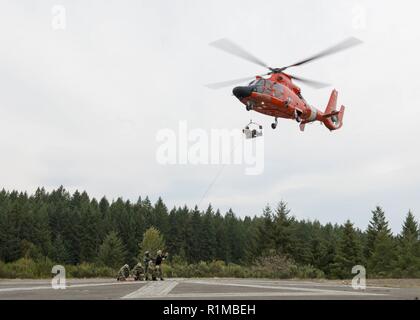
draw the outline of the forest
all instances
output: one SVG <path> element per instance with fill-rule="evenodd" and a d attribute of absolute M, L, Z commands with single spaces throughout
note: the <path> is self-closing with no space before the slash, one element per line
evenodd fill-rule
<path fill-rule="evenodd" d="M 39 187 L 33 195 L 17 191 L 0 190 L 0 277 L 40 277 L 48 275 L 53 264 L 67 265 L 72 276 L 112 276 L 122 264 L 127 263 L 132 266 L 140 259 L 148 243 L 156 236 L 162 249 L 170 253 L 165 265 L 165 273 L 170 276 L 223 276 L 289 278 L 294 277 L 344 279 L 353 277 L 352 267 L 356 265 L 365 266 L 368 277 L 392 277 L 397 278 L 420 277 L 420 251 L 419 226 L 412 212 L 401 213 L 402 227 L 400 234 L 395 235 L 391 232 L 383 208 L 367 208 L 366 214 L 370 214 L 371 218 L 366 230 L 356 229 L 350 220 L 341 225 L 329 223 L 324 225 L 317 221 L 300 220 L 293 216 L 286 202 L 280 201 L 272 207 L 268 205 L 253 216 L 242 217 L 231 210 L 223 213 L 209 205 L 206 211 L 185 207 L 168 208 L 160 197 L 154 204 L 146 197 L 133 202 L 120 198 L 110 201 L 104 197 L 99 200 L 92 198 L 85 192 L 76 191 L 72 194 L 62 187 L 49 192 Z"/>

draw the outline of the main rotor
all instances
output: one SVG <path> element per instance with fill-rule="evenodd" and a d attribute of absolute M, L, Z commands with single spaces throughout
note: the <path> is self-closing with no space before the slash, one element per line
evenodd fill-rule
<path fill-rule="evenodd" d="M 261 76 L 271 75 L 277 73 L 282 73 L 289 68 L 303 65 L 310 62 L 317 60 L 326 56 L 331 55 L 352 47 L 362 43 L 362 41 L 353 37 L 349 37 L 343 41 L 318 53 L 290 65 L 277 68 L 270 67 L 264 62 L 229 39 L 223 38 L 213 42 L 210 45 L 221 50 L 250 62 L 256 64 L 269 70 L 269 72 L 261 75 Z M 209 84 L 207 86 L 213 89 L 217 89 L 249 81 L 256 77 L 246 77 L 232 80 Z M 330 85 L 329 84 L 296 76 L 288 73 L 286 75 L 292 79 L 293 79 L 314 88 L 322 88 Z"/>

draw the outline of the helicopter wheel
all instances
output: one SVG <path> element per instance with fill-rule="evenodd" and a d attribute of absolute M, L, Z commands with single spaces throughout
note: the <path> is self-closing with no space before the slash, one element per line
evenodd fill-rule
<path fill-rule="evenodd" d="M 276 116 L 275 121 L 275 122 L 271 124 L 272 129 L 276 129 L 278 121 Z"/>

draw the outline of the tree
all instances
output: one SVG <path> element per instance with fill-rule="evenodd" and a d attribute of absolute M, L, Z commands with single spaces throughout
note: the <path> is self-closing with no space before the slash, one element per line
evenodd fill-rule
<path fill-rule="evenodd" d="M 368 261 L 368 272 L 376 276 L 385 277 L 392 276 L 395 265 L 396 255 L 396 247 L 393 240 L 390 232 L 386 232 L 385 230 L 381 230 L 377 235 L 374 244 L 374 248 L 370 257 Z"/>
<path fill-rule="evenodd" d="M 98 204 L 94 198 L 91 203 L 86 203 L 81 212 L 81 226 L 80 230 L 81 236 L 81 249 L 80 255 L 81 261 L 89 262 L 94 260 L 94 258 L 98 255 L 98 251 L 100 244 L 100 232 L 101 228 L 100 223 L 100 214 Z"/>
<path fill-rule="evenodd" d="M 145 251 L 149 251 L 152 257 L 155 256 L 157 251 L 160 250 L 164 250 L 165 248 L 165 243 L 164 239 L 159 230 L 154 227 L 150 227 L 144 233 L 142 242 L 139 244 L 140 250 L 138 257 L 140 260 L 143 258 Z"/>
<path fill-rule="evenodd" d="M 229 253 L 229 249 L 226 229 L 225 220 L 223 216 L 221 214 L 219 210 L 217 210 L 215 216 L 215 221 L 216 243 L 216 259 L 219 260 L 227 261 L 228 259 Z"/>
<path fill-rule="evenodd" d="M 388 222 L 386 221 L 385 214 L 383 210 L 379 205 L 372 212 L 372 217 L 369 223 L 368 228 L 366 234 L 367 239 L 366 240 L 365 252 L 365 257 L 368 258 L 372 255 L 374 249 L 374 245 L 379 233 L 383 232 L 386 234 L 391 232 L 388 226 Z"/>
<path fill-rule="evenodd" d="M 332 276 L 333 272 L 333 266 L 337 252 L 338 243 L 339 239 L 339 228 L 337 224 L 333 226 L 330 222 L 322 228 L 322 239 L 324 250 L 324 252 L 321 258 L 317 267 L 323 271 L 327 276 Z"/>
<path fill-rule="evenodd" d="M 172 257 L 179 255 L 182 259 L 186 260 L 187 242 L 188 237 L 187 234 L 187 228 L 189 217 L 189 209 L 185 206 L 182 208 L 175 208 L 170 212 L 169 217 L 170 225 L 168 234 L 167 239 L 167 247 Z"/>
<path fill-rule="evenodd" d="M 290 228 L 292 220 L 289 216 L 290 211 L 287 207 L 287 203 L 283 201 L 278 203 L 273 220 L 274 225 L 273 228 L 273 238 L 276 251 L 281 255 L 285 255 L 289 254 L 292 250 L 291 249 L 292 241 L 291 236 L 291 232 Z"/>
<path fill-rule="evenodd" d="M 367 262 L 367 272 L 379 276 L 391 275 L 392 269 L 395 263 L 396 255 L 396 250 L 391 231 L 386 220 L 384 211 L 379 205 L 372 212 L 372 216 L 366 234 L 366 243 L 364 252 Z"/>
<path fill-rule="evenodd" d="M 275 227 L 273 219 L 273 213 L 268 203 L 264 209 L 263 208 L 263 213 L 261 218 L 261 222 L 258 224 L 257 233 L 258 252 L 258 256 L 262 256 L 267 254 L 271 251 L 275 249 L 274 234 L 275 236 Z"/>
<path fill-rule="evenodd" d="M 152 211 L 152 225 L 162 232 L 162 234 L 167 234 L 167 233 L 169 229 L 169 219 L 168 210 L 162 199 L 162 198 L 159 197 L 157 202 L 155 204 Z"/>
<path fill-rule="evenodd" d="M 342 278 L 347 278 L 351 276 L 351 271 L 353 266 L 361 264 L 362 260 L 362 255 L 360 243 L 355 229 L 354 228 L 352 223 L 348 220 L 347 220 L 343 228 L 342 236 L 339 241 L 339 244 L 336 256 L 334 260 L 333 275 L 334 276 Z"/>
<path fill-rule="evenodd" d="M 416 221 L 414 216 L 411 211 L 409 211 L 404 222 L 401 234 L 398 240 L 398 268 L 402 276 L 409 276 L 414 277 L 420 275 L 420 250 L 419 231 L 419 227 Z"/>
<path fill-rule="evenodd" d="M 245 258 L 245 242 L 243 225 L 241 219 L 237 218 L 231 208 L 225 215 L 226 235 L 228 247 L 228 255 L 226 261 L 228 263 L 232 262 L 237 264 L 242 263 Z"/>
<path fill-rule="evenodd" d="M 125 248 L 121 240 L 116 232 L 112 231 L 106 236 L 103 242 L 99 249 L 98 259 L 99 263 L 114 269 L 121 267 L 124 263 L 126 253 Z"/>
<path fill-rule="evenodd" d="M 352 266 L 359 263 L 367 266 L 368 274 L 382 276 L 420 277 L 420 259 L 419 226 L 411 212 L 406 215 L 401 234 L 396 238 L 392 235 L 382 208 L 378 206 L 372 212 L 372 218 L 366 231 L 362 233 L 348 221 L 343 225 L 323 225 L 318 221 L 296 220 L 290 213 L 286 203 L 281 201 L 273 211 L 268 204 L 259 216 L 239 218 L 230 210 L 224 215 L 210 206 L 204 213 L 197 208 L 175 208 L 168 213 L 167 206 L 160 197 L 153 206 L 148 197 L 140 198 L 135 203 L 119 198 L 110 203 L 104 196 L 99 203 L 85 192 L 76 192 L 72 195 L 62 187 L 49 192 L 39 187 L 32 196 L 16 191 L 0 190 L 0 261 L 8 263 L 24 257 L 40 260 L 44 257 L 60 264 L 77 264 L 83 261 L 96 261 L 116 268 L 125 263 L 131 263 L 140 253 L 141 259 L 145 250 L 150 250 L 153 257 L 158 249 L 168 249 L 172 256 L 189 263 L 214 260 L 251 265 L 258 261 L 261 257 L 276 254 L 292 258 L 298 267 L 311 265 L 323 271 L 328 276 L 348 277 Z"/>
<path fill-rule="evenodd" d="M 190 213 L 186 228 L 186 242 L 187 246 L 186 250 L 187 260 L 195 263 L 203 260 L 204 241 L 203 236 L 204 232 L 202 222 L 202 216 L 197 206 Z"/>
<path fill-rule="evenodd" d="M 211 205 L 209 205 L 203 218 L 203 229 L 204 233 L 203 234 L 203 252 L 202 259 L 206 261 L 210 261 L 215 259 L 216 253 L 216 246 L 217 242 L 216 237 L 216 232 L 214 222 L 214 214 L 213 209 Z"/>
<path fill-rule="evenodd" d="M 52 244 L 51 249 L 50 257 L 51 257 L 53 261 L 59 264 L 64 264 L 68 263 L 69 259 L 69 254 L 67 249 L 65 245 L 64 244 L 61 234 L 58 234 Z"/>

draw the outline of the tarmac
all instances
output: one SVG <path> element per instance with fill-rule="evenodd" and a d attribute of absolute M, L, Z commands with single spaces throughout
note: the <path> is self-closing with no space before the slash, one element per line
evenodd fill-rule
<path fill-rule="evenodd" d="M 412 300 L 420 298 L 420 286 L 404 288 L 381 286 L 368 286 L 363 290 L 354 290 L 351 285 L 337 283 L 295 280 L 240 279 L 224 278 L 213 278 L 187 279 L 175 278 L 162 281 L 127 281 L 119 282 L 114 279 L 67 279 L 65 289 L 56 289 L 52 288 L 50 279 L 40 280 L 0 280 L 0 300 L 95 300 L 122 299 L 126 300 L 139 299 L 200 300 L 221 300 L 225 299 L 234 300 L 353 300 L 384 300 L 395 299 Z"/>

